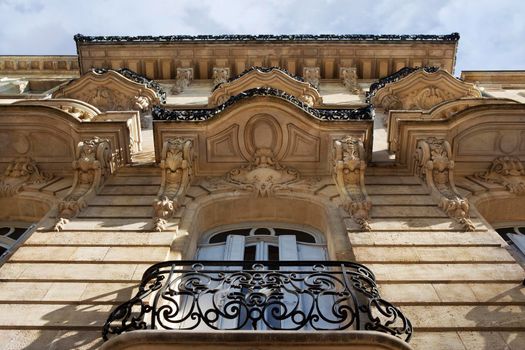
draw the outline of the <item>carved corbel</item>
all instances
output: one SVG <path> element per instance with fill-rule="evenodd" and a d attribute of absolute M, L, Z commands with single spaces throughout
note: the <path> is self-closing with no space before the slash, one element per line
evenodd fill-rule
<path fill-rule="evenodd" d="M 76 160 L 72 162 L 74 173 L 73 185 L 70 190 L 63 200 L 58 204 L 57 217 L 56 222 L 53 228 L 56 232 L 62 230 L 64 225 L 69 222 L 72 218 L 78 215 L 81 210 L 87 206 L 87 199 L 92 195 L 98 193 L 104 182 L 113 171 L 111 159 L 112 154 L 109 140 L 95 137 L 94 138 L 79 142 L 76 152 Z"/>
<path fill-rule="evenodd" d="M 163 146 L 160 167 L 162 171 L 162 180 L 160 189 L 157 198 L 153 203 L 154 213 L 154 230 L 159 231 L 165 230 L 168 219 L 172 217 L 182 205 L 187 189 L 189 188 L 192 177 L 193 149 L 192 140 L 181 138 L 167 139 Z"/>
<path fill-rule="evenodd" d="M 213 70 L 213 85 L 214 87 L 222 83 L 223 83 L 227 82 L 230 77 L 230 68 L 226 67 L 214 67 Z"/>
<path fill-rule="evenodd" d="M 369 218 L 369 214 L 372 204 L 368 196 L 365 188 L 364 177 L 366 166 L 365 153 L 362 141 L 357 138 L 351 136 L 347 136 L 334 142 L 333 155 L 334 164 L 333 167 L 333 175 L 335 183 L 341 198 L 343 208 L 353 219 L 360 227 L 362 231 L 370 231 Z"/>
<path fill-rule="evenodd" d="M 303 77 L 305 81 L 309 83 L 314 87 L 319 90 L 320 78 L 320 68 L 318 67 L 304 67 L 303 70 Z"/>
<path fill-rule="evenodd" d="M 189 85 L 193 79 L 194 75 L 193 68 L 177 68 L 177 72 L 175 85 L 172 89 L 172 93 L 177 94 L 178 94 L 184 91 Z"/>
<path fill-rule="evenodd" d="M 342 80 L 344 86 L 353 94 L 359 94 L 362 92 L 358 85 L 357 78 L 358 80 L 356 69 L 355 67 L 341 67 L 340 70 L 340 77 Z"/>
<path fill-rule="evenodd" d="M 48 174 L 40 171 L 35 161 L 29 157 L 20 157 L 10 163 L 6 169 L 3 176 L 0 177 L 0 197 L 8 197 L 16 195 L 23 187 L 23 186 L 38 183 L 43 183 L 49 181 L 53 176 L 52 174 Z"/>
<path fill-rule="evenodd" d="M 474 231 L 475 227 L 469 217 L 469 204 L 467 199 L 462 198 L 455 187 L 453 176 L 454 161 L 449 158 L 452 154 L 450 144 L 446 140 L 430 137 L 425 140 L 419 140 L 415 154 L 416 162 L 416 174 L 424 181 L 430 189 L 433 196 L 439 200 L 439 207 L 450 217 L 458 221 L 463 227 L 465 231 Z"/>
<path fill-rule="evenodd" d="M 488 171 L 477 173 L 473 176 L 486 182 L 499 184 L 505 187 L 508 191 L 517 195 L 525 195 L 525 183 L 523 182 L 525 175 L 525 169 L 519 158 L 511 156 L 502 156 L 496 158 L 492 163 Z"/>

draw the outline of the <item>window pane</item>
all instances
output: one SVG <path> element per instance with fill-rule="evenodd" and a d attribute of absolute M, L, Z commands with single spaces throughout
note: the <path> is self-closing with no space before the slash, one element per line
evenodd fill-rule
<path fill-rule="evenodd" d="M 287 229 L 276 228 L 275 231 L 277 236 L 284 235 L 292 235 L 296 236 L 296 241 L 300 242 L 311 243 L 316 243 L 315 237 L 305 232 L 295 230 Z"/>
<path fill-rule="evenodd" d="M 209 243 L 221 243 L 226 242 L 227 236 L 230 235 L 237 235 L 248 236 L 249 234 L 250 229 L 240 229 L 236 230 L 232 230 L 223 232 L 216 234 L 210 238 Z"/>
<path fill-rule="evenodd" d="M 14 227 L 14 232 L 10 234 L 9 233 L 9 237 L 15 240 L 19 239 L 22 235 L 26 232 L 27 228 L 22 228 L 16 227 L 15 229 Z"/>

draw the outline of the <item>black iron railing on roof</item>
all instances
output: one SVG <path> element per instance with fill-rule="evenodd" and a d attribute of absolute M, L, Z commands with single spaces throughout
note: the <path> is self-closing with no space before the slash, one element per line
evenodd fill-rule
<path fill-rule="evenodd" d="M 450 34 L 440 35 L 415 34 L 413 35 L 393 35 L 385 34 L 381 35 L 367 34 L 322 34 L 318 35 L 304 34 L 274 35 L 265 34 L 257 35 L 240 35 L 234 34 L 212 35 L 198 35 L 194 36 L 190 35 L 140 36 L 88 36 L 77 33 L 74 37 L 75 43 L 81 43 L 90 42 L 94 43 L 115 42 L 173 42 L 224 41 L 239 41 L 243 42 L 248 41 L 287 41 L 291 42 L 298 41 L 458 41 L 460 37 L 459 33 L 455 32 Z"/>
<path fill-rule="evenodd" d="M 380 297 L 373 273 L 366 267 L 357 263 L 340 261 L 168 261 L 152 265 L 144 274 L 137 293 L 132 299 L 116 308 L 110 315 L 103 328 L 103 338 L 106 340 L 113 335 L 135 330 L 159 329 L 168 330 L 366 330 L 385 332 L 409 342 L 412 332 L 411 322 L 397 308 Z"/>
<path fill-rule="evenodd" d="M 277 89 L 271 88 L 253 88 L 245 91 L 237 95 L 231 97 L 224 103 L 212 109 L 180 109 L 168 110 L 156 105 L 153 109 L 152 114 L 154 120 L 179 121 L 189 121 L 193 122 L 204 121 L 214 117 L 236 103 L 242 100 L 258 96 L 270 96 L 283 99 L 291 103 L 317 119 L 325 121 L 346 121 L 373 120 L 374 114 L 374 109 L 370 106 L 353 109 L 319 109 L 311 107 L 301 101 L 295 97 Z"/>

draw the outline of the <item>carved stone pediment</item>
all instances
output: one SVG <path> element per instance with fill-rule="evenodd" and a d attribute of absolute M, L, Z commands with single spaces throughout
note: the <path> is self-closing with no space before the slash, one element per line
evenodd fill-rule
<path fill-rule="evenodd" d="M 53 98 L 69 98 L 84 101 L 96 107 L 102 111 L 118 111 L 133 110 L 144 111 L 149 109 L 154 105 L 160 102 L 157 92 L 144 84 L 136 82 L 113 70 L 93 70 L 74 80 L 67 84 L 62 86 L 53 93 Z"/>
<path fill-rule="evenodd" d="M 317 90 L 313 86 L 290 75 L 278 68 L 268 68 L 254 67 L 245 72 L 235 79 L 218 85 L 214 90 L 208 100 L 209 106 L 216 106 L 225 102 L 230 98 L 250 89 L 259 88 L 273 88 L 284 92 L 296 98 L 310 106 L 318 106 L 322 104 L 322 98 Z"/>
<path fill-rule="evenodd" d="M 415 156 L 415 173 L 426 183 L 430 190 L 432 195 L 439 201 L 439 207 L 450 217 L 458 221 L 463 227 L 465 231 L 474 231 L 475 227 L 469 217 L 469 210 L 470 206 L 468 200 L 463 198 L 456 189 L 453 178 L 454 161 L 450 159 L 452 152 L 450 144 L 446 140 L 433 137 L 418 141 Z"/>
<path fill-rule="evenodd" d="M 510 192 L 519 195 L 525 195 L 525 167 L 518 157 L 508 156 L 502 156 L 495 159 L 488 170 L 484 172 L 476 173 L 474 177 L 483 181 L 502 185 Z"/>
<path fill-rule="evenodd" d="M 427 110 L 445 101 L 457 99 L 464 97 L 481 97 L 480 91 L 472 84 L 463 82 L 455 78 L 445 70 L 430 71 L 428 72 L 424 69 L 419 69 L 396 81 L 387 84 L 377 90 L 371 98 L 371 102 L 374 106 L 383 108 L 387 111 L 392 110 Z"/>
<path fill-rule="evenodd" d="M 40 171 L 35 161 L 29 157 L 20 157 L 10 163 L 2 176 L 0 176 L 0 197 L 9 197 L 16 194 L 26 185 L 37 183 L 43 183 L 49 181 L 53 176 L 52 174 L 48 174 Z"/>
<path fill-rule="evenodd" d="M 67 113 L 76 119 L 80 121 L 91 121 L 95 119 L 102 112 L 97 108 L 87 103 L 79 100 L 63 98 L 59 98 L 55 99 L 35 100 L 23 100 L 13 103 L 13 105 L 43 105 L 52 107 L 57 108 Z"/>
<path fill-rule="evenodd" d="M 222 110 L 208 119 L 200 121 L 185 121 L 182 114 L 171 113 L 176 119 L 168 119 L 162 123 L 154 123 L 155 145 L 157 155 L 161 153 L 160 147 L 168 138 L 181 137 L 191 138 L 194 142 L 196 156 L 194 169 L 196 176 L 220 176 L 254 161 L 262 150 L 268 150 L 271 161 L 295 169 L 306 176 L 331 175 L 331 166 L 328 155 L 333 140 L 342 134 L 355 136 L 364 142 L 366 148 L 370 150 L 372 120 L 332 121 L 318 119 L 284 99 L 271 96 L 255 96 L 250 99 L 244 99 Z M 244 174 L 245 169 L 239 173 Z M 159 162 L 163 159 L 157 158 Z"/>

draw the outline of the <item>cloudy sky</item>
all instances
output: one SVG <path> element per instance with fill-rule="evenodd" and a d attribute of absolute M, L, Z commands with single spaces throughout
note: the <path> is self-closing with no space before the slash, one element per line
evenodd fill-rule
<path fill-rule="evenodd" d="M 456 75 L 462 70 L 525 69 L 525 0 L 362 0 L 233 0 L 229 1 L 213 0 L 84 0 L 0 0 L 0 55 L 76 54 L 73 34 L 79 33 L 87 35 L 113 35 L 228 34 L 290 34 L 294 33 L 325 34 L 446 34 L 457 31 L 461 34 Z"/>

